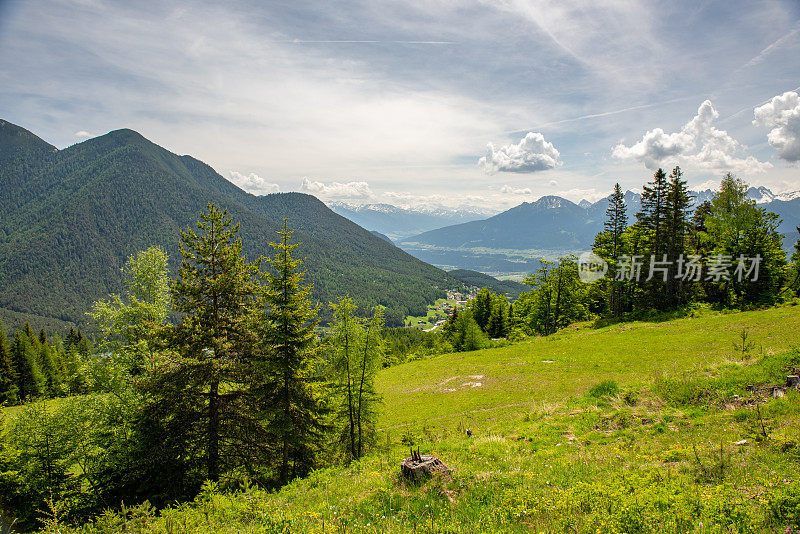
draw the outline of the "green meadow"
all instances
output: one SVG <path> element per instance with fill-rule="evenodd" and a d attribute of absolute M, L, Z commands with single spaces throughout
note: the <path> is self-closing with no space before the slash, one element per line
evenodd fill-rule
<path fill-rule="evenodd" d="M 662 322 L 631 322 L 595 329 L 589 323 L 578 324 L 549 337 L 532 339 L 500 348 L 437 356 L 384 370 L 378 377 L 378 390 L 384 395 L 384 409 L 378 427 L 390 430 L 412 424 L 440 427 L 468 424 L 492 429 L 512 421 L 538 403 L 563 401 L 572 396 L 584 394 L 593 385 L 604 380 L 615 380 L 622 386 L 640 387 L 665 374 L 683 373 L 691 369 L 711 367 L 734 356 L 733 344 L 739 342 L 742 330 L 747 332 L 755 353 L 774 354 L 800 344 L 800 307 L 780 307 L 761 311 L 722 314 L 708 311 L 697 316 Z"/>
<path fill-rule="evenodd" d="M 437 356 L 383 370 L 378 379 L 384 402 L 377 442 L 368 457 L 349 466 L 322 469 L 273 493 L 241 481 L 207 485 L 195 501 L 157 512 L 144 505 L 106 516 L 77 530 L 91 532 L 281 532 L 335 533 L 622 532 L 797 532 L 800 527 L 800 393 L 790 390 L 779 399 L 764 390 L 749 392 L 747 385 L 782 384 L 788 371 L 800 365 L 800 352 L 796 347 L 800 325 L 800 308 L 788 306 L 761 311 L 722 314 L 710 311 L 671 321 L 626 323 L 595 329 L 584 323 L 556 335 L 483 351 Z M 451 468 L 450 474 L 414 486 L 399 477 L 399 463 L 411 446 L 439 457 Z M 53 533 L 73 531 L 53 519 L 46 528 Z M 742 331 L 747 335 L 745 351 L 741 347 Z"/>

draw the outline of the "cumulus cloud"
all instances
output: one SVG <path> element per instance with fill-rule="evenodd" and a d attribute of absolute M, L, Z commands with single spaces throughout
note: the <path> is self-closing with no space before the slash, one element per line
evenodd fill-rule
<path fill-rule="evenodd" d="M 622 159 L 633 159 L 642 163 L 649 169 L 654 169 L 666 163 L 677 162 L 701 169 L 719 172 L 731 171 L 739 173 L 748 174 L 764 172 L 772 166 L 769 162 L 761 162 L 751 155 L 743 158 L 735 156 L 743 147 L 725 131 L 717 129 L 712 123 L 720 116 L 709 100 L 705 100 L 700 106 L 695 117 L 685 124 L 679 132 L 667 133 L 662 128 L 656 128 L 647 132 L 640 141 L 630 146 L 619 144 L 612 148 L 612 156 Z"/>
<path fill-rule="evenodd" d="M 326 183 L 311 180 L 304 176 L 300 187 L 300 191 L 320 197 L 329 198 L 339 198 L 362 199 L 372 198 L 374 196 L 368 183 L 364 181 L 337 182 L 337 181 Z"/>
<path fill-rule="evenodd" d="M 490 142 L 487 146 L 487 154 L 479 159 L 478 165 L 487 173 L 506 172 L 529 173 L 554 168 L 562 163 L 559 160 L 560 154 L 553 144 L 546 141 L 541 133 L 535 132 L 529 132 L 519 143 L 506 145 L 496 149 Z"/>
<path fill-rule="evenodd" d="M 256 195 L 263 195 L 272 193 L 276 193 L 280 190 L 278 184 L 271 183 L 254 173 L 246 174 L 231 170 L 230 175 L 232 182 L 246 191 Z"/>
<path fill-rule="evenodd" d="M 768 140 L 771 146 L 776 149 L 779 157 L 789 162 L 800 162 L 800 95 L 796 92 L 790 91 L 772 98 L 770 102 L 758 107 L 754 111 L 755 119 L 752 124 L 772 129 L 768 135 Z"/>
<path fill-rule="evenodd" d="M 93 135 L 87 131 L 81 130 L 82 131 L 78 131 L 73 134 L 74 136 L 82 139 L 86 139 L 92 137 L 93 137 Z"/>
<path fill-rule="evenodd" d="M 532 194 L 532 190 L 529 188 L 515 188 L 511 186 L 507 185 L 503 185 L 500 190 L 503 193 L 518 195 L 528 195 Z"/>

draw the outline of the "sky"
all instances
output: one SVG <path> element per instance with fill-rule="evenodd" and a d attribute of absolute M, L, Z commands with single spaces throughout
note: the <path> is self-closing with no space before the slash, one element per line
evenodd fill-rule
<path fill-rule="evenodd" d="M 799 1 L 506 0 L 318 1 L 293 0 L 224 2 L 65 0 L 0 0 L 0 118 L 25 127 L 60 149 L 118 128 L 130 128 L 177 154 L 189 154 L 212 165 L 221 175 L 254 194 L 302 190 L 326 200 L 498 211 L 547 194 L 594 201 L 608 194 L 616 181 L 625 189 L 639 189 L 659 167 L 681 166 L 691 188 L 715 187 L 725 171 L 778 192 L 800 190 L 800 11 Z"/>

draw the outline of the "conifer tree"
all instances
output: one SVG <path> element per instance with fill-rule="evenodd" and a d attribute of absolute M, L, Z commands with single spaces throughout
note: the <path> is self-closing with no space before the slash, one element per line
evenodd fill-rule
<path fill-rule="evenodd" d="M 375 388 L 375 375 L 382 365 L 385 355 L 385 343 L 381 335 L 385 322 L 382 307 L 378 306 L 375 310 L 373 317 L 365 326 L 362 344 L 359 348 L 358 361 L 358 369 L 360 373 L 358 380 L 356 416 L 358 433 L 357 446 L 357 458 L 363 457 L 366 445 L 374 442 L 376 417 L 375 405 L 380 401 L 380 397 Z"/>
<path fill-rule="evenodd" d="M 624 253 L 624 242 L 623 235 L 627 227 L 627 209 L 624 199 L 624 195 L 618 182 L 616 183 L 612 194 L 608 197 L 609 205 L 606 211 L 606 219 L 604 223 L 604 231 L 597 235 L 593 248 L 609 265 L 609 269 L 613 272 L 617 263 L 618 258 Z M 619 316 L 622 312 L 623 282 L 612 279 L 605 279 L 601 282 L 605 285 L 608 297 L 608 310 L 612 316 Z"/>
<path fill-rule="evenodd" d="M 480 290 L 471 303 L 471 307 L 473 316 L 478 325 L 482 330 L 486 331 L 492 311 L 493 296 L 488 288 L 485 287 Z"/>
<path fill-rule="evenodd" d="M 655 173 L 652 181 L 643 186 L 641 209 L 637 214 L 637 221 L 649 231 L 649 252 L 657 256 L 665 252 L 664 233 L 664 224 L 666 216 L 666 209 L 668 186 L 665 172 L 660 167 Z"/>
<path fill-rule="evenodd" d="M 288 227 L 288 221 L 284 218 L 284 229 L 278 232 L 281 240 L 269 244 L 274 248 L 274 256 L 268 259 L 271 268 L 262 273 L 265 283 L 260 295 L 258 324 L 261 343 L 254 362 L 260 381 L 254 388 L 254 393 L 263 404 L 267 413 L 267 431 L 276 438 L 279 448 L 279 482 L 284 485 L 290 478 L 306 475 L 313 466 L 316 449 L 326 429 L 324 418 L 326 411 L 316 387 L 319 377 L 316 369 L 319 358 L 315 330 L 318 310 L 312 304 L 310 298 L 311 286 L 304 286 L 304 272 L 300 271 L 302 260 L 294 258 L 293 252 L 300 245 L 291 243 L 292 232 Z"/>
<path fill-rule="evenodd" d="M 502 295 L 494 295 L 491 311 L 486 331 L 490 338 L 505 338 L 508 334 L 508 303 Z"/>
<path fill-rule="evenodd" d="M 670 268 L 666 289 L 667 293 L 666 306 L 673 306 L 683 302 L 684 285 L 678 276 L 677 267 L 679 258 L 686 252 L 686 242 L 689 229 L 689 215 L 692 201 L 687 188 L 687 182 L 682 179 L 682 172 L 677 165 L 670 174 L 667 193 L 666 214 L 664 223 L 667 245 L 667 252 Z"/>
<path fill-rule="evenodd" d="M 248 325 L 248 312 L 255 292 L 251 277 L 253 270 L 241 255 L 242 243 L 237 238 L 238 227 L 224 211 L 210 203 L 197 224 L 198 233 L 190 229 L 181 233 L 181 253 L 184 258 L 172 291 L 175 308 L 184 314 L 181 323 L 165 333 L 166 347 L 177 353 L 174 365 L 159 377 L 154 387 L 158 401 L 158 412 L 197 448 L 192 452 L 203 456 L 206 477 L 213 481 L 218 480 L 222 469 L 236 462 L 228 457 L 237 455 L 235 435 L 242 431 L 241 423 L 249 415 L 238 402 L 242 396 L 242 383 L 246 381 L 244 363 L 251 341 Z"/>
<path fill-rule="evenodd" d="M 41 371 L 43 379 L 43 392 L 50 396 L 57 396 L 62 393 L 61 388 L 61 377 L 56 365 L 52 348 L 44 337 L 44 342 L 40 342 L 40 346 L 38 356 L 37 362 Z M 42 338 L 40 335 L 40 341 Z"/>
<path fill-rule="evenodd" d="M 31 339 L 25 334 L 23 329 L 23 332 L 17 331 L 11 348 L 12 362 L 17 374 L 17 386 L 19 399 L 25 401 L 30 400 L 42 394 L 44 379 L 37 363 L 38 355 Z"/>
<path fill-rule="evenodd" d="M 17 384 L 18 376 L 13 363 L 11 353 L 11 349 L 6 336 L 5 326 L 0 319 L 0 406 L 7 405 L 15 405 L 18 401 L 18 389 Z"/>

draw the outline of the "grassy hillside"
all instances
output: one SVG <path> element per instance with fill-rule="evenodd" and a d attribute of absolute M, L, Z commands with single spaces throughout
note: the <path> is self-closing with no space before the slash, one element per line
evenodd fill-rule
<path fill-rule="evenodd" d="M 387 369 L 379 375 L 377 385 L 386 400 L 379 428 L 395 428 L 413 423 L 436 427 L 450 427 L 468 422 L 472 426 L 496 428 L 518 417 L 537 403 L 560 401 L 574 395 L 583 395 L 592 385 L 610 378 L 623 385 L 640 386 L 665 374 L 681 373 L 693 367 L 713 365 L 732 355 L 733 345 L 745 328 L 756 345 L 755 350 L 770 354 L 785 351 L 800 344 L 800 307 L 783 307 L 761 311 L 725 314 L 713 313 L 661 323 L 625 323 L 598 329 L 585 325 L 576 325 L 547 338 L 537 338 L 500 348 L 464 353 L 447 354 Z"/>
<path fill-rule="evenodd" d="M 778 384 L 790 368 L 800 366 L 800 351 L 791 348 L 800 324 L 800 307 L 732 314 L 713 314 L 667 322 L 618 325 L 598 330 L 583 328 L 513 346 L 458 355 L 445 355 L 384 370 L 379 381 L 386 403 L 379 449 L 367 459 L 350 467 L 320 470 L 274 494 L 247 486 L 232 494 L 210 486 L 194 502 L 162 512 L 158 517 L 144 506 L 129 511 L 125 516 L 105 516 L 90 530 L 156 532 L 603 532 L 796 532 L 800 525 L 800 443 L 800 394 L 790 390 L 784 398 L 767 400 L 754 409 L 755 394 L 746 392 L 746 384 Z M 440 457 L 452 470 L 451 475 L 414 487 L 398 479 L 398 464 L 411 443 Z M 732 345 L 743 327 L 756 345 L 744 355 Z"/>

